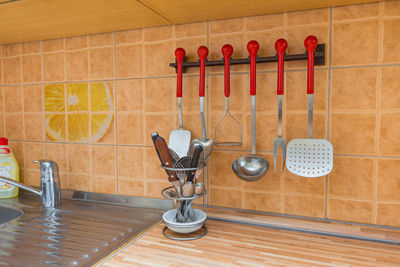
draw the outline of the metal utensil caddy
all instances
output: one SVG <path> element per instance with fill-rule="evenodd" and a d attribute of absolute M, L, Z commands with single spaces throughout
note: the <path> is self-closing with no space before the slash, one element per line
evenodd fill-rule
<path fill-rule="evenodd" d="M 202 181 L 204 186 L 203 194 L 195 194 L 191 197 L 174 197 L 164 194 L 168 190 L 174 190 L 174 186 L 170 186 L 165 188 L 160 192 L 162 196 L 167 199 L 174 200 L 175 204 L 175 208 L 178 210 L 176 211 L 180 213 L 179 208 L 182 204 L 183 201 L 193 201 L 198 198 L 203 198 L 203 211 L 206 212 L 206 196 L 207 192 L 206 188 L 208 188 L 208 182 L 206 178 L 206 173 L 204 169 L 207 167 L 208 157 L 206 157 L 206 152 L 205 148 L 202 144 L 198 144 L 203 147 L 203 159 L 196 168 L 171 168 L 161 165 L 161 169 L 162 168 L 166 170 L 179 171 L 185 171 L 187 176 L 190 171 L 195 171 L 203 169 L 202 177 Z M 189 233 L 190 237 L 175 237 L 170 235 L 165 231 L 169 228 L 165 225 L 162 232 L 165 237 L 175 240 L 182 241 L 196 240 L 204 236 L 208 233 L 208 230 L 205 222 L 202 227 L 195 232 L 202 231 L 198 234 L 193 236 L 193 233 Z M 180 205 L 177 205 L 176 202 L 180 202 Z M 183 233 L 178 235 L 184 235 Z"/>

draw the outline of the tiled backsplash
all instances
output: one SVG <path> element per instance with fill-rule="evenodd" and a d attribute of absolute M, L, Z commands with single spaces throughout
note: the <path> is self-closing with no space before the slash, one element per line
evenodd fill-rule
<path fill-rule="evenodd" d="M 197 47 L 207 45 L 210 50 L 209 59 L 220 59 L 222 44 L 231 43 L 234 48 L 233 58 L 247 57 L 246 43 L 255 38 L 260 44 L 259 56 L 275 55 L 274 43 L 279 37 L 287 38 L 289 54 L 304 52 L 303 39 L 310 34 L 316 35 L 321 43 L 325 43 L 327 55 L 326 65 L 317 67 L 314 106 L 314 138 L 327 138 L 333 143 L 335 155 L 333 172 L 326 177 L 310 179 L 295 176 L 287 172 L 280 176 L 275 175 L 272 166 L 264 178 L 256 182 L 243 182 L 232 173 L 231 164 L 236 158 L 250 153 L 250 106 L 248 65 L 232 67 L 230 108 L 232 113 L 243 125 L 244 146 L 228 149 L 214 149 L 208 174 L 210 181 L 210 204 L 227 207 L 389 225 L 400 226 L 400 34 L 400 0 L 377 3 L 182 25 L 167 26 L 44 41 L 1 46 L 1 83 L 2 97 L 0 134 L 8 137 L 21 167 L 21 175 L 26 182 L 37 186 L 39 179 L 39 169 L 30 161 L 45 157 L 57 161 L 61 169 L 62 187 L 87 191 L 161 198 L 160 190 L 168 184 L 151 142 L 150 132 L 157 131 L 167 139 L 171 130 L 178 128 L 175 92 L 176 80 L 174 69 L 168 66 L 174 59 L 175 47 L 184 47 L 189 61 L 197 60 Z M 50 84 L 77 83 L 106 82 L 113 92 L 113 123 L 105 137 L 97 143 L 52 142 L 45 135 L 44 87 Z M 272 145 L 277 131 L 276 63 L 266 63 L 257 65 L 257 153 L 272 163 Z M 286 62 L 284 109 L 284 137 L 289 141 L 295 137 L 307 137 L 306 62 Z M 183 95 L 184 127 L 191 130 L 193 139 L 201 136 L 198 90 L 198 68 L 192 68 L 184 76 Z M 213 136 L 214 123 L 224 114 L 223 67 L 207 68 L 206 111 L 209 135 Z"/>

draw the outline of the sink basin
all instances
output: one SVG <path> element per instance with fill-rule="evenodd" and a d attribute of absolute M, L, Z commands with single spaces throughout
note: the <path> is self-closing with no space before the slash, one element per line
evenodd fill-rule
<path fill-rule="evenodd" d="M 19 210 L 14 209 L 0 206 L 0 224 L 2 224 L 6 222 L 10 221 L 19 217 L 23 214 L 23 212 Z"/>

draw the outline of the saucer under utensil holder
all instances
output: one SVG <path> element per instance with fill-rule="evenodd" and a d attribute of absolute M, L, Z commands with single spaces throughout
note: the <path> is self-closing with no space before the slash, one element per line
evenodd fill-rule
<path fill-rule="evenodd" d="M 202 194 L 195 194 L 191 197 L 176 197 L 166 194 L 166 191 L 170 190 L 174 190 L 174 186 L 170 186 L 161 190 L 161 195 L 167 199 L 174 200 L 175 204 L 175 209 L 167 211 L 163 214 L 163 220 L 166 224 L 162 232 L 165 237 L 175 240 L 182 241 L 186 241 L 198 239 L 206 235 L 208 231 L 205 223 L 207 217 L 205 207 L 205 199 L 207 192 L 205 188 Z M 161 166 L 163 169 L 175 171 L 186 171 L 187 173 L 205 168 L 206 164 L 202 161 L 197 168 L 172 168 Z M 174 219 L 179 211 L 186 220 L 190 213 L 195 219 L 195 221 L 185 222 L 178 222 Z M 192 202 L 198 198 L 203 198 L 203 210 L 197 209 L 193 209 L 191 206 Z M 190 212 L 182 214 L 180 210 L 183 205 L 189 205 Z M 202 180 L 203 184 L 206 185 L 206 177 L 205 172 L 203 169 Z"/>

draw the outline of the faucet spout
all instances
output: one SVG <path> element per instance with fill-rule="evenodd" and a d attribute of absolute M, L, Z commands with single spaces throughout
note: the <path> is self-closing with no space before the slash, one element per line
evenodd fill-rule
<path fill-rule="evenodd" d="M 20 188 L 28 191 L 38 195 L 41 196 L 42 196 L 42 191 L 36 188 L 26 185 L 22 183 L 20 183 L 8 178 L 0 176 L 0 182 L 3 182 L 11 185 L 16 186 Z"/>

